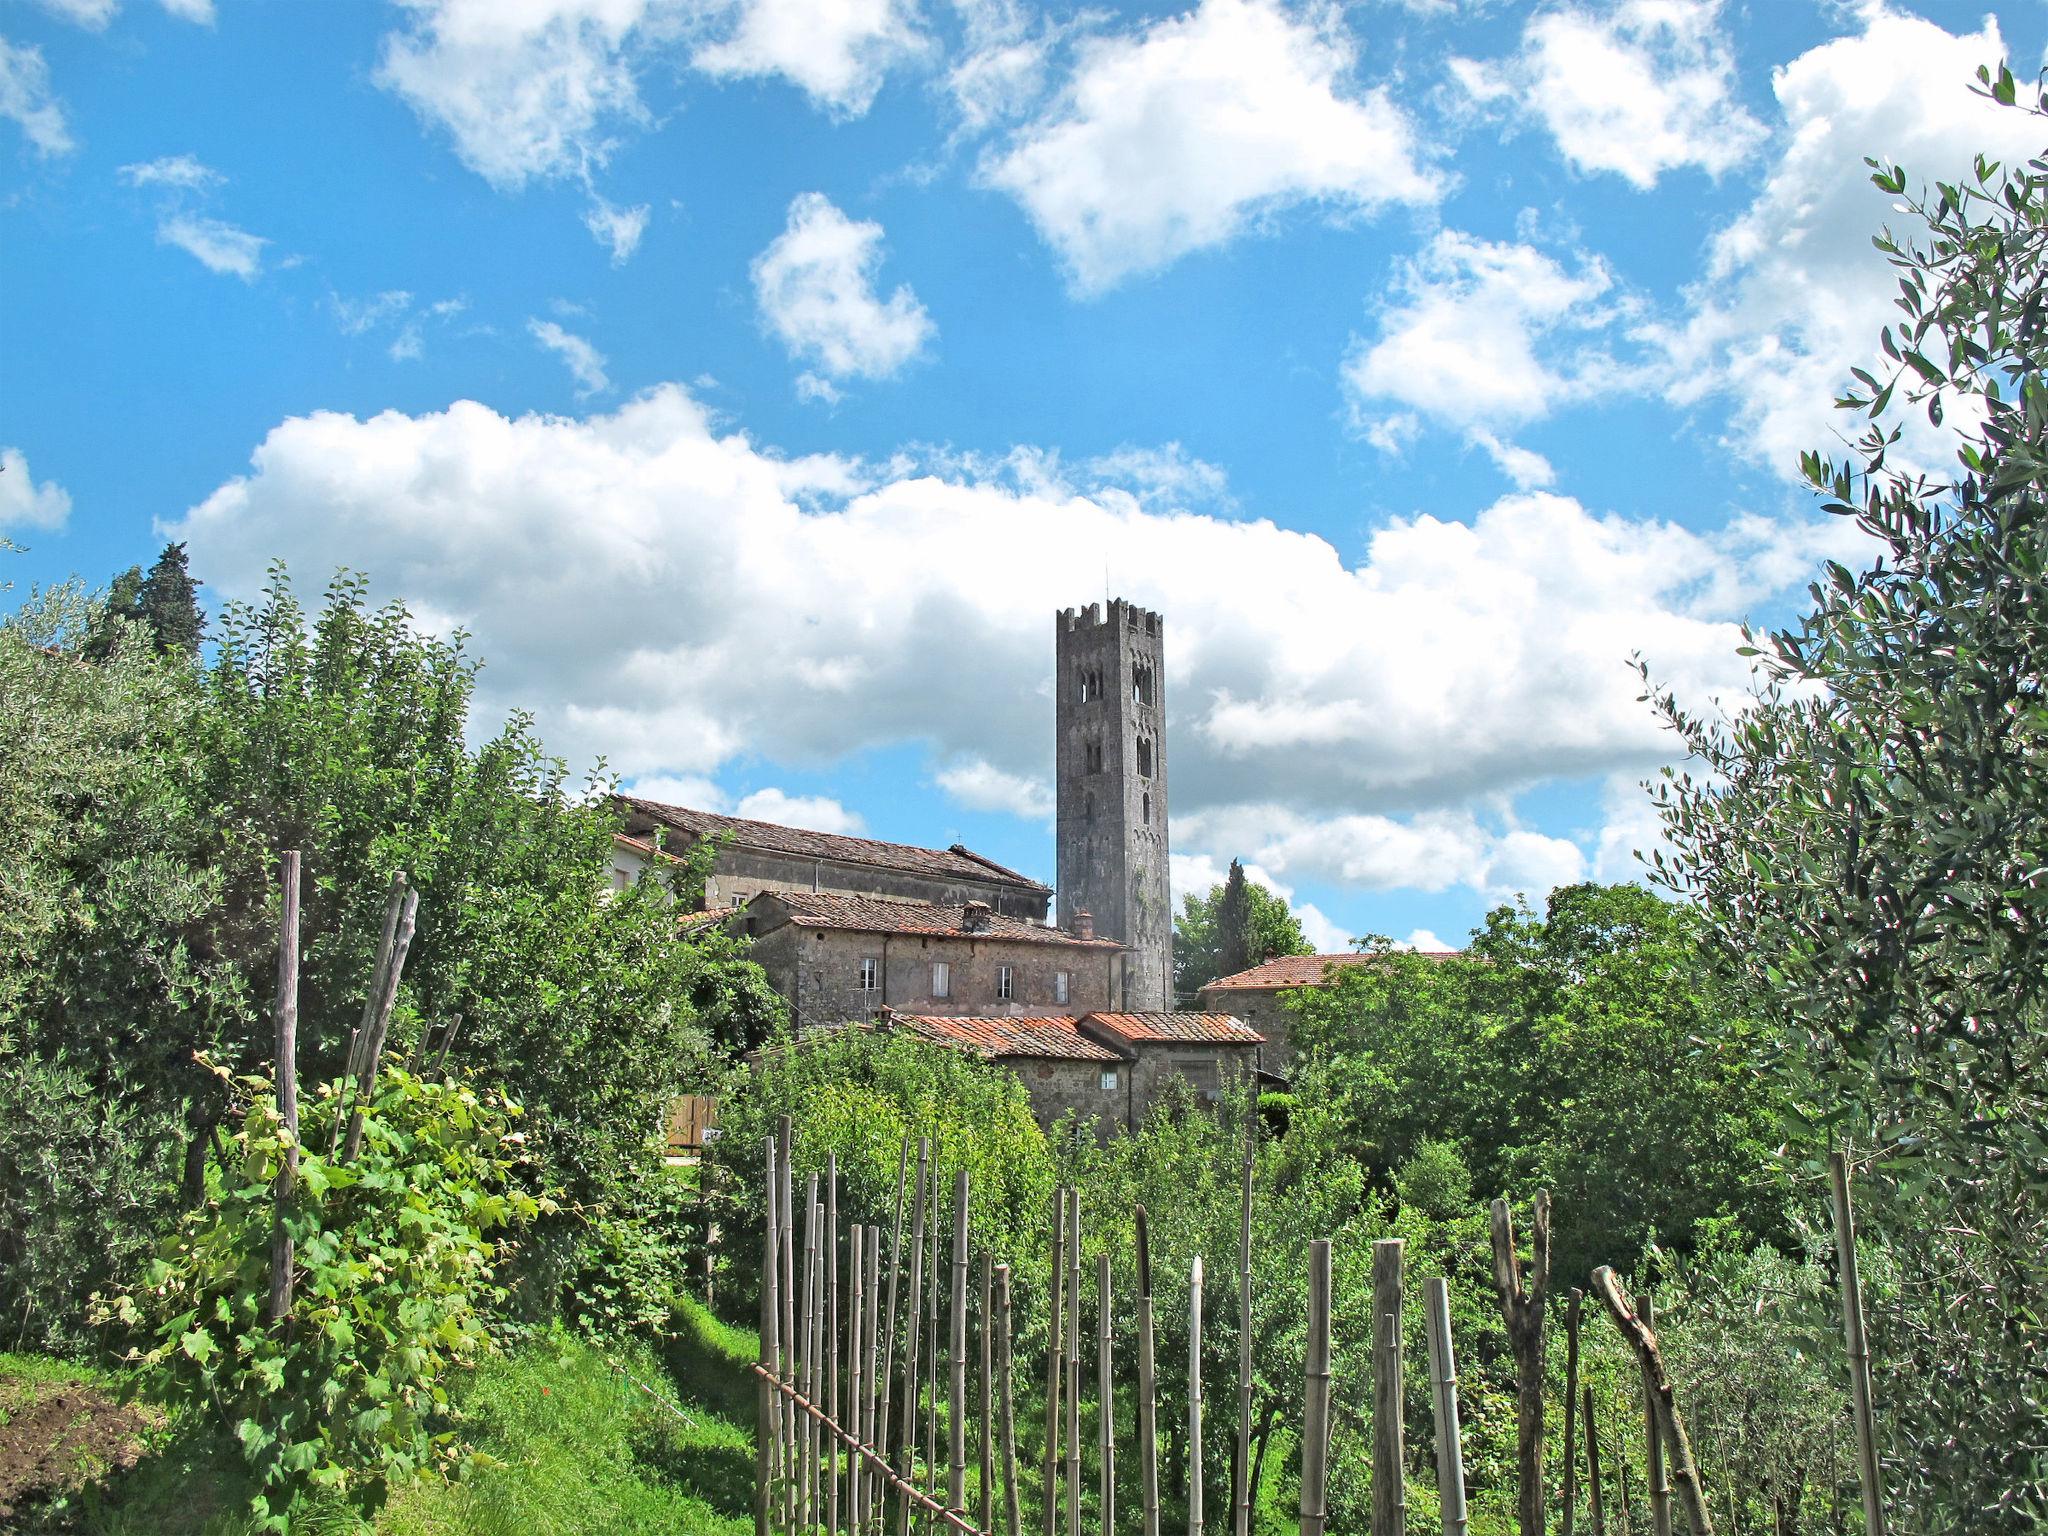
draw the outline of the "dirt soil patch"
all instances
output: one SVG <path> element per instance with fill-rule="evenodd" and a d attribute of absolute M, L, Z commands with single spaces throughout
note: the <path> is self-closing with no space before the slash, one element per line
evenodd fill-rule
<path fill-rule="evenodd" d="M 79 1488 L 112 1472 L 132 1467 L 144 1452 L 145 1417 L 136 1408 L 119 1404 L 100 1390 L 77 1383 L 0 1381 L 0 1529 L 48 1497 Z"/>

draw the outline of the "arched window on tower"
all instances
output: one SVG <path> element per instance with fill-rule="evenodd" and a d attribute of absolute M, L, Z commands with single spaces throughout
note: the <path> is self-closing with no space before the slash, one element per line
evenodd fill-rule
<path fill-rule="evenodd" d="M 1139 664 L 1133 670 L 1133 702 L 1148 706 L 1154 702 L 1155 689 L 1153 668 L 1149 665 Z"/>
<path fill-rule="evenodd" d="M 1091 791 L 1084 797 L 1084 820 L 1087 825 L 1093 825 L 1096 818 L 1096 809 L 1095 798 Z"/>
<path fill-rule="evenodd" d="M 1085 745 L 1085 770 L 1090 773 L 1098 773 L 1102 771 L 1102 749 L 1099 741 L 1089 740 Z"/>
<path fill-rule="evenodd" d="M 1149 738 L 1139 737 L 1137 744 L 1137 770 L 1140 776 L 1148 779 L 1153 776 L 1153 746 Z"/>

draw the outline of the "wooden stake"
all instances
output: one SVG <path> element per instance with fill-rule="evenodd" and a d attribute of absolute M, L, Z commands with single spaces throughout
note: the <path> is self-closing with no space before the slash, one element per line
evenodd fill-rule
<path fill-rule="evenodd" d="M 1081 1333 L 1082 1247 L 1079 1189 L 1070 1190 L 1068 1238 L 1066 1389 L 1066 1536 L 1080 1536 L 1082 1512 L 1082 1457 L 1080 1415 L 1082 1337 Z"/>
<path fill-rule="evenodd" d="M 1575 1419 L 1578 1403 L 1579 1339 L 1584 1291 L 1574 1286 L 1569 1292 L 1566 1317 L 1567 1351 L 1567 1378 L 1564 1404 L 1565 1416 L 1563 1457 L 1564 1461 L 1561 1536 L 1573 1536 L 1577 1499 L 1577 1450 L 1575 1438 Z"/>
<path fill-rule="evenodd" d="M 1188 1456 L 1189 1478 L 1188 1536 L 1202 1536 L 1204 1526 L 1201 1350 L 1203 1289 L 1203 1259 L 1198 1255 L 1192 1260 L 1190 1290 L 1188 1390 Z"/>
<path fill-rule="evenodd" d="M 1305 1403 L 1301 1444 L 1302 1460 L 1299 1527 L 1300 1536 L 1325 1536 L 1327 1524 L 1327 1457 L 1329 1444 L 1331 1288 L 1331 1243 L 1325 1238 L 1311 1242 L 1305 1375 Z"/>
<path fill-rule="evenodd" d="M 969 1279 L 968 1228 L 970 1185 L 968 1171 L 964 1167 L 956 1173 L 955 1186 L 948 1401 L 949 1457 L 948 1507 L 965 1517 L 966 1432 L 968 1413 L 966 1385 L 967 1359 L 967 1295 Z"/>
<path fill-rule="evenodd" d="M 1646 1358 L 1642 1363 L 1646 1436 L 1646 1481 L 1653 1536 L 1672 1536 L 1671 1506 L 1673 1489 L 1667 1476 L 1660 1430 L 1658 1400 Z M 1653 1328 L 1653 1305 L 1647 1291 L 1640 1299 L 1639 1313 L 1645 1329 Z"/>
<path fill-rule="evenodd" d="M 867 1229 L 864 1224 L 854 1223 L 848 1231 L 848 1277 L 850 1327 L 847 1344 L 847 1368 L 849 1427 L 856 1443 L 856 1453 L 847 1458 L 846 1527 L 850 1532 L 861 1530 L 862 1475 L 867 1437 L 863 1407 L 865 1402 L 864 1363 L 866 1351 L 866 1295 L 864 1267 Z"/>
<path fill-rule="evenodd" d="M 1512 1216 L 1506 1200 L 1496 1198 L 1491 1207 L 1491 1232 L 1495 1279 L 1517 1374 L 1518 1527 L 1520 1536 L 1545 1536 L 1545 1489 L 1543 1484 L 1545 1311 L 1549 1283 L 1550 1194 L 1540 1189 L 1535 1196 L 1531 1234 L 1532 1260 L 1525 1277 L 1517 1251 Z"/>
<path fill-rule="evenodd" d="M 1594 1271 L 1591 1282 L 1625 1339 L 1632 1345 L 1644 1366 L 1646 1389 L 1656 1397 L 1656 1419 L 1668 1457 L 1679 1505 L 1694 1536 L 1712 1536 L 1712 1526 L 1693 1454 L 1654 1332 L 1635 1311 L 1611 1267 L 1601 1266 Z"/>
<path fill-rule="evenodd" d="M 930 1342 L 926 1371 L 925 1400 L 925 1476 L 931 1491 L 936 1495 L 938 1489 L 939 1461 L 937 1440 L 940 1394 L 938 1369 L 942 1351 L 939 1301 L 942 1284 L 939 1235 L 938 1200 L 935 1171 L 927 1264 L 927 1336 Z M 921 1529 L 930 1532 L 931 1510 L 923 1510 Z"/>
<path fill-rule="evenodd" d="M 1010 1265 L 1004 1264 L 995 1267 L 994 1290 L 998 1335 L 1001 1415 L 1000 1422 L 1006 1536 L 1021 1536 L 1021 1516 L 1013 1372 Z"/>
<path fill-rule="evenodd" d="M 774 1137 L 764 1138 L 766 1218 L 764 1222 L 759 1359 L 764 1371 L 773 1372 L 778 1368 L 779 1354 L 778 1239 L 776 1211 L 777 1167 L 777 1145 Z M 767 1376 L 758 1377 L 755 1512 L 755 1536 L 770 1536 L 772 1499 L 771 1488 L 779 1473 L 781 1400 Z"/>
<path fill-rule="evenodd" d="M 979 1525 L 985 1533 L 993 1529 L 992 1385 L 993 1353 L 992 1335 L 993 1271 L 991 1256 L 985 1250 L 981 1256 L 981 1294 L 978 1325 L 980 1352 L 978 1384 L 979 1388 Z"/>
<path fill-rule="evenodd" d="M 1843 1151 L 1835 1150 L 1829 1159 L 1838 1265 L 1858 1455 L 1858 1468 L 1867 1536 L 1886 1536 L 1887 1518 L 1881 1468 L 1876 1445 L 1870 1363 L 1855 1242 L 1855 1229 L 1848 1161 Z"/>
<path fill-rule="evenodd" d="M 820 1253 L 818 1177 L 814 1172 L 807 1180 L 800 1323 L 801 1350 L 796 1385 L 806 1401 L 816 1402 L 818 1317 Z M 800 1421 L 798 1520 L 800 1528 L 808 1532 L 815 1526 L 816 1500 L 816 1445 L 815 1421 L 803 1414 Z"/>
<path fill-rule="evenodd" d="M 1059 1526 L 1061 1462 L 1060 1458 L 1062 1362 L 1063 1354 L 1065 1261 L 1064 1256 L 1069 1191 L 1062 1185 L 1056 1195 L 1052 1243 L 1048 1367 L 1047 1374 L 1042 1526 L 1043 1536 L 1056 1536 Z"/>
<path fill-rule="evenodd" d="M 1152 1286 L 1147 1214 L 1141 1204 L 1135 1208 L 1136 1245 L 1138 1270 L 1139 1376 L 1139 1437 L 1143 1536 L 1160 1536 L 1158 1464 L 1156 1368 Z"/>
<path fill-rule="evenodd" d="M 361 1062 L 356 1082 L 357 1099 L 341 1154 L 341 1161 L 350 1162 L 358 1155 L 365 1127 L 366 1107 L 373 1094 L 406 957 L 415 932 L 418 891 L 409 888 L 404 891 L 403 902 L 388 964 L 383 971 L 375 1012 L 357 1049 Z"/>
<path fill-rule="evenodd" d="M 1450 1324 L 1447 1280 L 1435 1276 L 1425 1282 L 1425 1318 L 1434 1414 L 1441 1526 L 1444 1536 L 1465 1536 L 1469 1518 L 1464 1483 L 1461 1430 L 1458 1417 L 1455 1359 Z"/>
<path fill-rule="evenodd" d="M 1101 1536 L 1113 1536 L 1115 1523 L 1114 1397 L 1111 1333 L 1112 1300 L 1110 1256 L 1105 1248 L 1097 1257 L 1097 1290 L 1098 1296 L 1097 1345 L 1098 1445 L 1099 1469 L 1098 1520 Z"/>
<path fill-rule="evenodd" d="M 828 1374 L 829 1411 L 833 1425 L 841 1424 L 839 1248 L 836 1151 L 828 1154 L 826 1189 L 826 1300 L 823 1356 Z M 829 1457 L 826 1473 L 826 1530 L 834 1536 L 840 1531 L 841 1468 L 842 1460 L 837 1443 L 829 1438 L 823 1442 Z"/>
<path fill-rule="evenodd" d="M 919 1139 L 918 1175 L 913 1209 L 905 1387 L 897 1455 L 899 1477 L 914 1486 L 920 1354 L 922 1337 L 926 1204 L 930 1146 L 929 1139 Z M 908 1536 L 912 1506 L 909 1499 L 899 1500 L 897 1536 Z"/>
<path fill-rule="evenodd" d="M 795 1254 L 796 1236 L 793 1197 L 793 1119 L 786 1114 L 779 1119 L 778 1156 L 780 1212 L 779 1245 L 781 1318 L 780 1323 L 781 1361 L 778 1370 L 779 1380 L 794 1386 L 799 1338 L 797 1331 Z M 792 1409 L 784 1408 L 784 1423 L 782 1519 L 786 1530 L 794 1531 L 796 1525 L 798 1416 Z"/>
<path fill-rule="evenodd" d="M 899 1176 L 894 1212 L 885 1313 L 877 1386 L 879 1393 L 874 1430 L 875 1448 L 886 1464 L 889 1456 L 891 1415 L 897 1354 L 896 1320 L 898 1313 L 898 1292 L 909 1166 L 910 1140 L 906 1135 L 899 1157 Z M 881 1529 L 887 1502 L 887 1489 L 878 1482 L 874 1507 L 877 1531 Z"/>
<path fill-rule="evenodd" d="M 1590 1385 L 1581 1388 L 1586 1442 L 1586 1458 L 1590 1528 L 1591 1536 L 1606 1536 L 1604 1514 L 1604 1493 L 1600 1469 L 1598 1435 L 1595 1421 L 1593 1393 Z"/>
<path fill-rule="evenodd" d="M 274 1181 L 274 1212 L 268 1318 L 273 1325 L 282 1322 L 290 1315 L 293 1286 L 294 1246 L 287 1224 L 296 1187 L 300 1158 L 299 1115 L 296 1076 L 301 886 L 301 854 L 294 850 L 281 854 L 281 914 L 276 997 L 274 1002 L 275 1088 L 283 1142 L 281 1165 Z"/>
<path fill-rule="evenodd" d="M 1232 1466 L 1233 1536 L 1249 1536 L 1251 1488 L 1250 1469 L 1250 1444 L 1253 1388 L 1252 1353 L 1251 1234 L 1256 1135 L 1258 1123 L 1255 1099 L 1246 1122 L 1242 1160 L 1238 1270 L 1238 1330 L 1237 1421 Z"/>
<path fill-rule="evenodd" d="M 1373 1536 L 1403 1536 L 1406 1526 L 1404 1473 L 1405 1455 L 1402 1397 L 1404 1240 L 1386 1239 L 1373 1243 L 1373 1274 L 1374 1459 L 1371 1525 Z"/>

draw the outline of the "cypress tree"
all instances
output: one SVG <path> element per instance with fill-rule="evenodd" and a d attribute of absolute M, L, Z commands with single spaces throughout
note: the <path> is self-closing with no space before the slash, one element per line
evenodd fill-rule
<path fill-rule="evenodd" d="M 140 594 L 144 579 L 140 565 L 131 567 L 114 578 L 101 613 L 84 648 L 84 653 L 89 660 L 104 661 L 113 653 L 124 621 L 141 621 L 144 617 Z"/>
<path fill-rule="evenodd" d="M 175 652 L 197 659 L 206 621 L 195 596 L 201 583 L 190 575 L 184 542 L 175 542 L 168 544 L 138 588 L 140 616 L 149 624 L 160 652 L 167 654 Z"/>
<path fill-rule="evenodd" d="M 1216 922 L 1218 953 L 1218 975 L 1227 976 L 1249 968 L 1265 957 L 1259 953 L 1250 893 L 1241 862 L 1233 858 L 1217 909 Z"/>

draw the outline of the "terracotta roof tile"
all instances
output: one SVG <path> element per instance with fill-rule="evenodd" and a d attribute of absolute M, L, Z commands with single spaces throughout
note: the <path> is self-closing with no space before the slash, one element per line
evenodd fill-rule
<path fill-rule="evenodd" d="M 775 852 L 894 869 L 936 877 L 971 880 L 1050 896 L 1051 888 L 957 844 L 941 850 L 797 828 L 670 805 L 620 793 L 613 798 L 633 819 L 656 823 L 694 838 L 730 834 L 736 843 Z"/>
<path fill-rule="evenodd" d="M 1265 1038 L 1233 1015 L 1216 1012 L 1157 1012 L 1113 1013 L 1099 1012 L 1086 1015 L 1082 1021 L 1084 1027 L 1100 1027 L 1128 1043 L 1194 1043 L 1257 1046 Z"/>
<path fill-rule="evenodd" d="M 984 914 L 980 927 L 967 929 L 965 907 L 842 894 L 774 891 L 759 893 L 746 907 L 751 913 L 757 905 L 779 904 L 789 913 L 789 921 L 797 926 L 869 933 L 893 933 L 1056 945 L 1097 950 L 1116 950 L 1124 947 L 1112 939 L 1081 939 L 1066 931 L 991 912 Z"/>
<path fill-rule="evenodd" d="M 1275 957 L 1247 970 L 1207 983 L 1200 992 L 1232 990 L 1275 990 L 1324 984 L 1328 968 L 1370 963 L 1377 959 L 1375 954 L 1349 953 Z M 1401 951 L 1434 960 L 1457 958 L 1463 951 Z"/>
<path fill-rule="evenodd" d="M 994 1018 L 892 1014 L 890 1018 L 937 1042 L 969 1049 L 991 1058 L 1028 1057 L 1118 1063 L 1123 1057 L 1079 1033 L 1076 1019 L 1070 1016 L 1043 1016 Z"/>

